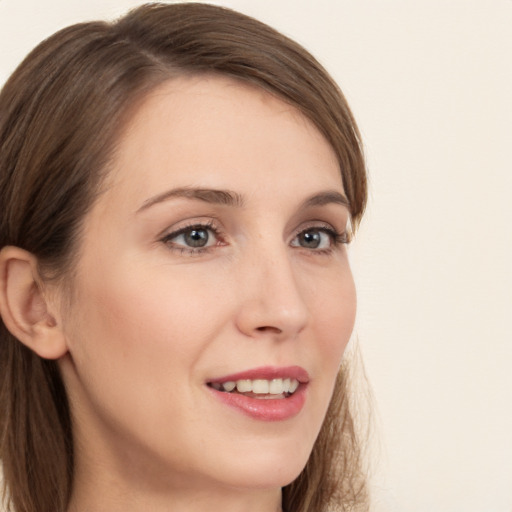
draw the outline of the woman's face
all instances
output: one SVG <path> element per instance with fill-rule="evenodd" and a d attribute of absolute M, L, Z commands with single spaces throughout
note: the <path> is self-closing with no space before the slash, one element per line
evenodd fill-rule
<path fill-rule="evenodd" d="M 349 215 L 335 153 L 313 124 L 293 108 L 261 90 L 219 76 L 170 80 L 147 98 L 124 131 L 103 193 L 86 218 L 74 285 L 73 304 L 65 310 L 63 324 L 69 352 L 60 361 L 73 412 L 78 474 L 94 478 L 106 469 L 112 477 L 132 481 L 133 485 L 188 486 L 224 485 L 233 488 L 279 488 L 294 479 L 306 463 L 328 406 L 340 362 L 353 327 L 355 312 L 355 290 L 344 243 Z"/>

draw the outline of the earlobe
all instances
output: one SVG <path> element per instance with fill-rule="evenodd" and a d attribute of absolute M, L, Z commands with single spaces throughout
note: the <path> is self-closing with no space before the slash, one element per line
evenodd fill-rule
<path fill-rule="evenodd" d="M 7 328 L 15 337 L 41 357 L 48 359 L 57 359 L 66 353 L 67 349 L 65 338 L 57 315 L 44 292 L 42 281 L 39 276 L 37 265 L 37 259 L 30 253 L 17 247 L 7 246 L 0 251 L 0 311 L 3 321 Z"/>

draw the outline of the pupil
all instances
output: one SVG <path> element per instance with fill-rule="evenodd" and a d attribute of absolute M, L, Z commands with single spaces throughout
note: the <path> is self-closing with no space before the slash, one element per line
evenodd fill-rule
<path fill-rule="evenodd" d="M 311 248 L 317 248 L 320 244 L 321 240 L 320 233 L 318 232 L 307 232 L 302 234 L 301 239 L 302 237 L 302 244 L 304 247 Z"/>
<path fill-rule="evenodd" d="M 193 229 L 185 234 L 185 239 L 187 244 L 191 247 L 203 247 L 207 244 L 208 240 L 208 232 L 203 229 Z"/>

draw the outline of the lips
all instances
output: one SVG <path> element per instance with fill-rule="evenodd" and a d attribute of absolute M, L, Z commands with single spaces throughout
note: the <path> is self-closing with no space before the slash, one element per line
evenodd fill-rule
<path fill-rule="evenodd" d="M 302 368 L 298 366 L 291 366 L 287 367 L 261 367 L 209 380 L 207 385 L 214 397 L 224 404 L 236 409 L 246 415 L 258 420 L 269 421 L 280 421 L 288 419 L 298 414 L 304 405 L 309 378 L 308 373 Z"/>

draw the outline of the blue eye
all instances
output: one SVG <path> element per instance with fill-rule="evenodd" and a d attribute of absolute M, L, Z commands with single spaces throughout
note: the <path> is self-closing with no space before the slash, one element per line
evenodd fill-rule
<path fill-rule="evenodd" d="M 212 227 L 204 225 L 195 225 L 193 226 L 186 227 L 165 236 L 162 241 L 172 248 L 182 249 L 184 250 L 205 249 L 214 245 L 217 241 L 217 234 Z"/>
<path fill-rule="evenodd" d="M 328 238 L 326 234 L 318 231 L 306 231 L 298 235 L 298 244 L 303 247 L 313 249 L 319 248 L 325 240 L 322 240 L 322 238 Z"/>
<path fill-rule="evenodd" d="M 325 227 L 313 227 L 304 230 L 297 234 L 291 244 L 294 247 L 299 247 L 314 250 L 327 250 L 337 245 L 348 242 L 345 234 L 339 235 L 334 229 Z"/>
<path fill-rule="evenodd" d="M 181 234 L 180 236 L 185 244 L 190 247 L 205 247 L 208 243 L 210 236 L 208 230 L 201 228 L 193 228 Z"/>

